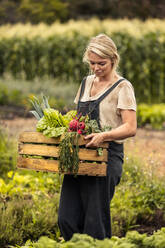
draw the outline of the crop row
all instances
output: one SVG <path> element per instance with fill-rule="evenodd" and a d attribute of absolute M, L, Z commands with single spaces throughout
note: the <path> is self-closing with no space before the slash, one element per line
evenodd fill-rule
<path fill-rule="evenodd" d="M 33 83 L 19 80 L 18 81 L 8 80 L 0 81 L 0 104 L 1 106 L 0 111 L 0 115 L 2 118 L 6 118 L 10 115 L 24 116 L 33 116 L 29 112 L 32 107 L 29 100 L 32 96 L 31 91 L 36 96 L 40 98 L 40 92 L 42 92 L 49 97 L 49 102 L 51 107 L 59 110 L 60 112 L 65 113 L 65 112 L 76 108 L 75 103 L 74 105 L 73 100 L 76 94 L 77 88 L 78 90 L 78 85 L 73 84 L 62 84 L 55 82 L 52 80 L 40 80 Z M 137 111 L 138 127 L 144 127 L 147 125 L 154 129 L 160 129 L 160 130 L 165 128 L 165 103 L 155 104 L 150 104 L 138 103 L 137 107 Z M 11 107 L 4 107 L 8 105 Z"/>
<path fill-rule="evenodd" d="M 146 125 L 150 125 L 153 129 L 158 129 L 160 130 L 165 128 L 165 104 L 161 103 L 163 104 L 154 104 L 150 105 L 144 104 L 139 104 L 138 108 L 137 109 L 138 125 L 141 127 Z"/>
<path fill-rule="evenodd" d="M 88 67 L 82 63 L 82 58 L 85 47 L 89 39 L 89 35 L 88 37 L 79 33 L 74 33 L 74 35 L 68 37 L 66 34 L 51 36 L 47 38 L 37 37 L 30 39 L 26 37 L 8 38 L 0 38 L 0 77 L 4 76 L 6 73 L 11 75 L 16 78 L 24 78 L 27 80 L 32 80 L 35 78 L 42 78 L 46 76 L 53 78 L 57 78 L 66 82 L 71 81 L 74 83 L 80 82 L 84 76 L 89 73 Z M 165 97 L 164 93 L 165 87 L 165 42 L 161 38 L 161 34 L 155 33 L 148 33 L 142 37 L 138 38 L 122 31 L 116 33 L 112 33 L 111 36 L 117 44 L 121 59 L 119 71 L 122 75 L 132 82 L 136 93 L 138 102 L 155 103 L 165 102 Z"/>
<path fill-rule="evenodd" d="M 136 231 L 128 232 L 125 238 L 112 237 L 112 239 L 98 240 L 96 240 L 89 236 L 84 234 L 83 235 L 77 234 L 74 235 L 71 240 L 67 242 L 63 242 L 59 243 L 47 237 L 41 237 L 38 242 L 33 243 L 29 241 L 25 243 L 27 244 L 26 245 L 22 247 L 31 248 L 43 248 L 47 247 L 52 248 L 101 248 L 165 248 L 165 228 L 162 228 L 162 229 L 154 233 L 152 236 L 148 237 L 148 236 L 144 234 L 140 234 Z M 17 248 L 22 248 L 19 246 L 17 246 Z"/>
<path fill-rule="evenodd" d="M 86 21 L 82 20 L 77 21 L 71 20 L 65 23 L 54 22 L 53 24 L 49 25 L 42 23 L 35 25 L 29 24 L 31 23 L 21 24 L 21 23 L 13 25 L 9 24 L 0 26 L 0 38 L 10 38 L 19 37 L 32 39 L 35 37 L 39 37 L 46 38 L 54 36 L 55 37 L 59 35 L 66 35 L 70 37 L 75 33 L 79 33 L 88 37 L 92 36 L 97 33 L 104 31 L 110 35 L 115 32 L 121 32 L 123 31 L 135 37 L 143 37 L 146 33 L 154 32 L 162 34 L 161 39 L 164 39 L 165 27 L 165 20 L 155 19 L 148 19 L 145 21 L 141 21 L 138 19 L 115 19 L 117 20 L 110 19 L 106 19 L 102 20 L 95 18 L 93 18 Z"/>

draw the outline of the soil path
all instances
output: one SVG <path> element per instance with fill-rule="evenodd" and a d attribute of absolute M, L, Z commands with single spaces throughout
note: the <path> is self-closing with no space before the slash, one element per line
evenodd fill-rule
<path fill-rule="evenodd" d="M 135 137 L 127 139 L 125 143 L 125 156 L 127 156 L 131 153 L 134 153 L 141 160 L 151 169 L 155 171 L 156 171 L 157 174 L 161 176 L 165 175 L 165 131 L 158 131 L 143 129 L 138 129 Z M 35 129 L 37 121 L 35 118 L 18 118 L 18 117 L 11 120 L 2 120 L 1 119 L 0 124 L 8 130 L 9 134 L 17 139 L 18 139 L 19 135 L 22 131 L 35 131 Z"/>

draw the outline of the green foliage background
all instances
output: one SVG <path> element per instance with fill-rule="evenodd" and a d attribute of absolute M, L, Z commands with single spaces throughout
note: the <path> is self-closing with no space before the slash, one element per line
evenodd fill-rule
<path fill-rule="evenodd" d="M 72 0 L 39 0 L 41 1 L 33 0 L 1 0 L 0 13 L 0 24 L 8 23 L 29 22 L 33 23 L 44 22 L 50 24 L 56 20 L 65 21 L 69 19 L 92 18 L 90 17 L 96 16 L 100 18 L 126 18 L 126 17 L 131 19 L 136 17 L 137 18 L 144 20 L 151 17 L 158 18 L 164 18 L 165 10 L 165 4 L 163 0 L 159 0 L 155 1 L 151 0 L 145 1 L 141 0 L 137 1 L 121 0 L 90 0 L 92 1 L 84 0 L 78 0 L 80 1 Z"/>
<path fill-rule="evenodd" d="M 9 139 L 7 143 L 5 135 L 0 139 L 0 162 L 5 164 L 1 167 L 0 188 L 0 247 L 4 247 L 8 245 L 22 245 L 28 240 L 32 240 L 27 242 L 25 247 L 44 247 L 46 240 L 50 245 L 53 244 L 60 247 L 60 233 L 57 223 L 59 199 L 63 176 L 51 173 L 21 170 L 16 169 L 15 159 L 10 160 L 10 157 L 16 157 L 17 151 L 16 152 L 17 143 L 15 140 Z M 111 205 L 111 209 L 113 234 L 123 238 L 127 232 L 135 229 L 138 230 L 145 226 L 151 234 L 155 230 L 160 229 L 165 223 L 165 218 L 164 214 L 165 208 L 165 197 L 164 199 L 165 190 L 164 177 L 160 178 L 155 175 L 156 163 L 149 167 L 132 154 L 126 154 L 124 166 L 124 171 L 122 179 L 120 183 L 116 188 L 116 192 Z M 106 240 L 102 243 L 98 243 L 91 238 L 85 236 L 87 240 L 90 239 L 95 248 L 96 246 L 95 242 L 101 247 L 116 242 L 114 247 L 118 247 L 119 243 L 123 248 L 125 243 L 137 243 L 136 248 L 148 247 L 143 244 L 142 241 L 148 239 L 146 235 L 141 235 L 134 232 L 127 235 L 126 239 L 113 238 L 112 240 Z M 77 237 L 69 243 L 66 243 L 64 247 L 75 247 L 86 247 L 80 240 L 84 242 L 83 237 Z M 151 248 L 158 247 L 156 243 L 152 243 L 164 240 L 164 228 L 159 233 L 159 240 L 156 235 L 150 240 Z M 4 163 L 3 157 L 5 157 L 7 148 L 9 155 Z M 41 236 L 47 236 L 47 238 L 41 239 L 36 243 Z M 13 141 L 15 145 L 9 148 L 9 144 L 13 144 Z M 2 129 L 0 133 L 5 133 Z M 52 239 L 48 241 L 48 237 Z M 10 166 L 7 165 L 9 161 Z M 132 242 L 128 236 L 131 237 Z"/>
<path fill-rule="evenodd" d="M 140 234 L 136 231 L 128 232 L 125 238 L 112 237 L 111 240 L 107 239 L 101 240 L 97 240 L 87 235 L 83 234 L 74 234 L 74 235 L 71 240 L 67 242 L 63 242 L 59 243 L 54 240 L 50 239 L 47 237 L 41 237 L 38 242 L 33 242 L 27 241 L 25 245 L 22 248 L 43 248 L 47 247 L 52 248 L 101 248 L 164 248 L 165 246 L 165 228 L 162 228 L 162 229 L 156 232 L 152 235 L 149 237 L 145 234 Z M 17 248 L 21 248 L 20 246 L 17 246 Z M 12 248 L 14 248 L 13 245 Z"/>
<path fill-rule="evenodd" d="M 53 36 L 46 38 L 41 37 L 27 38 L 23 38 L 19 37 L 15 38 L 4 38 L 0 39 L 0 76 L 3 77 L 6 73 L 10 73 L 15 78 L 23 78 L 27 80 L 32 80 L 37 77 L 41 78 L 46 77 L 52 77 L 60 80 L 64 82 L 71 81 L 79 84 L 83 77 L 89 73 L 88 67 L 82 63 L 82 59 L 83 53 L 89 39 L 90 38 L 79 33 L 75 33 L 71 36 L 64 34 Z M 117 44 L 121 59 L 119 71 L 125 77 L 133 84 L 138 102 L 155 103 L 165 102 L 165 72 L 165 41 L 159 33 L 149 33 L 140 38 L 138 38 L 122 31 L 117 33 L 112 33 L 111 36 Z"/>
<path fill-rule="evenodd" d="M 66 106 L 71 108 L 75 93 L 81 80 L 88 72 L 88 67 L 82 64 L 82 56 L 87 43 L 90 37 L 101 32 L 109 34 L 117 44 L 121 58 L 119 72 L 130 81 L 134 87 L 138 103 L 144 102 L 149 104 L 138 104 L 138 122 L 142 125 L 149 123 L 155 128 L 162 129 L 165 121 L 164 104 L 152 104 L 165 102 L 165 32 L 159 30 L 153 32 L 149 29 L 140 35 L 129 32 L 122 28 L 116 32 L 112 32 L 103 25 L 92 27 L 87 23 L 92 32 L 84 32 L 80 24 L 79 28 L 82 32 L 52 32 L 48 35 L 42 34 L 33 34 L 31 27 L 28 32 L 32 35 L 22 35 L 17 31 L 18 35 L 1 35 L 0 42 L 0 105 L 16 105 L 29 107 L 27 100 L 31 93 L 41 94 L 41 81 L 43 90 L 50 98 L 50 105 L 61 110 L 69 111 Z M 16 170 L 16 158 L 17 142 L 9 139 L 8 134 L 1 129 L 0 131 L 0 246 L 13 245 L 22 245 L 30 238 L 25 247 L 45 247 L 45 243 L 51 246 L 67 247 L 82 246 L 81 239 L 87 247 L 91 247 L 92 242 L 100 247 L 127 247 L 134 248 L 163 247 L 164 241 L 164 229 L 150 237 L 136 233 L 128 234 L 126 239 L 113 238 L 112 241 L 106 240 L 101 243 L 94 241 L 89 237 L 76 237 L 69 243 L 59 244 L 59 231 L 57 223 L 57 215 L 62 178 L 55 174 L 20 171 Z M 132 155 L 125 160 L 123 178 L 116 190 L 117 191 L 112 203 L 113 235 L 123 236 L 130 230 L 135 229 L 143 225 L 153 226 L 153 230 L 160 228 L 165 222 L 164 214 L 165 206 L 164 198 L 165 190 L 164 180 L 155 177 L 153 171 Z M 24 5 L 24 13 L 32 13 L 32 6 Z M 159 212 L 161 221 L 155 222 Z M 52 22 L 51 15 L 44 18 L 49 18 Z M 37 241 L 40 237 L 48 236 Z M 48 237 L 55 240 L 48 240 Z M 4 11 L 0 10 L 0 14 Z"/>

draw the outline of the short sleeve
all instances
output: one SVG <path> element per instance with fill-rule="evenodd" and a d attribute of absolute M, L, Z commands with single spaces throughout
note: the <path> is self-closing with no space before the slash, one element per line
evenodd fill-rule
<path fill-rule="evenodd" d="M 118 97 L 118 101 L 117 108 L 120 109 L 125 109 L 132 110 L 136 111 L 136 101 L 133 87 L 129 81 L 126 85 L 125 83 L 121 89 L 120 89 Z"/>

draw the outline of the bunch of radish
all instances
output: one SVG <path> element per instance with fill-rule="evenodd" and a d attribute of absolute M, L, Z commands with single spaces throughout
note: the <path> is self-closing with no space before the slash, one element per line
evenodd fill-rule
<path fill-rule="evenodd" d="M 83 121 L 81 120 L 80 122 L 80 118 L 81 116 L 77 118 L 74 118 L 70 121 L 69 126 L 69 130 L 67 131 L 72 132 L 76 132 L 80 134 L 84 134 L 85 132 L 85 120 Z"/>

